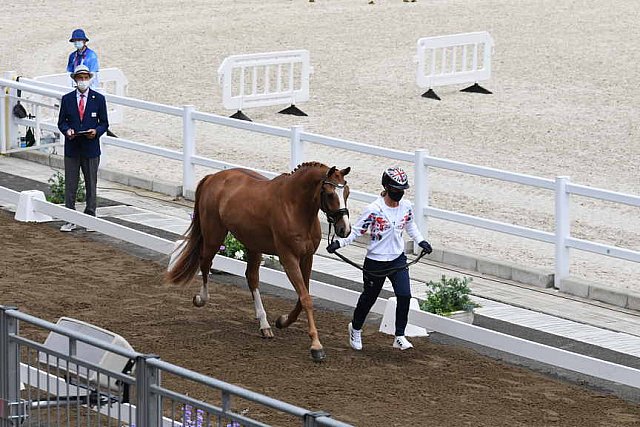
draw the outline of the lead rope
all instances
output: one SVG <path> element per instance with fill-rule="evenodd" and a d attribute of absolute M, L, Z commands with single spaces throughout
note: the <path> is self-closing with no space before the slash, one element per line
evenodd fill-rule
<path fill-rule="evenodd" d="M 377 277 L 385 277 L 398 271 L 405 269 L 418 262 L 423 256 L 427 254 L 426 250 L 422 249 L 421 253 L 412 261 L 407 263 L 403 266 L 397 267 L 391 267 L 386 269 L 376 270 L 375 271 L 365 270 L 364 267 L 357 264 L 341 254 L 337 251 L 334 252 L 334 255 L 338 256 L 340 259 L 362 271 L 368 276 Z M 331 229 L 333 224 L 329 221 L 329 230 L 327 236 L 327 241 L 329 245 L 333 242 L 335 235 L 335 228 L 332 236 Z"/>

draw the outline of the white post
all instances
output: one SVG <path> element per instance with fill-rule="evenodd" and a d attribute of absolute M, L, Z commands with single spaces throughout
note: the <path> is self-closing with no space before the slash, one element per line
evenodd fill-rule
<path fill-rule="evenodd" d="M 107 169 L 109 168 L 109 164 L 108 143 L 103 139 L 106 138 L 110 138 L 105 134 L 101 137 L 100 146 L 101 153 L 100 158 L 99 169 L 102 170 Z M 64 141 L 64 135 L 61 135 L 61 140 Z"/>
<path fill-rule="evenodd" d="M 427 240 L 428 236 L 427 220 L 424 213 L 425 208 L 429 205 L 429 192 L 428 169 L 425 163 L 426 159 L 428 156 L 428 150 L 424 149 L 415 150 L 414 171 L 414 220 L 419 229 Z M 414 244 L 414 253 L 416 254 L 420 252 L 418 246 Z"/>
<path fill-rule="evenodd" d="M 290 170 L 294 169 L 300 164 L 304 162 L 305 155 L 304 154 L 304 143 L 305 142 L 301 141 L 300 135 L 303 131 L 303 126 L 301 125 L 291 126 L 290 154 Z"/>
<path fill-rule="evenodd" d="M 5 146 L 7 150 L 15 147 L 20 147 L 19 139 L 18 126 L 13 115 L 13 108 L 17 101 L 16 99 L 13 99 L 9 96 L 17 96 L 17 89 L 9 89 L 9 95 L 7 95 L 7 100 L 5 114 L 6 136 Z M 4 79 L 15 80 L 17 73 L 14 71 L 8 71 L 3 74 Z"/>
<path fill-rule="evenodd" d="M 41 106 L 36 104 L 35 109 L 35 129 L 34 127 L 35 145 L 38 145 L 37 146 L 41 145 L 41 118 L 40 120 L 41 114 Z"/>
<path fill-rule="evenodd" d="M 0 86 L 0 154 L 6 153 L 8 149 L 8 143 L 7 145 L 8 137 L 8 110 L 9 112 L 8 103 L 7 88 L 3 86 Z"/>
<path fill-rule="evenodd" d="M 569 267 L 570 263 L 569 254 L 569 249 L 566 244 L 566 240 L 570 235 L 569 195 L 566 190 L 566 186 L 569 181 L 569 177 L 565 176 L 557 176 L 555 183 L 555 266 L 554 283 L 555 287 L 562 291 L 562 280 L 569 278 Z"/>
<path fill-rule="evenodd" d="M 185 105 L 183 108 L 183 196 L 186 197 L 188 191 L 195 191 L 195 168 L 192 162 L 192 158 L 195 153 L 195 123 L 192 117 L 195 107 L 192 105 Z"/>

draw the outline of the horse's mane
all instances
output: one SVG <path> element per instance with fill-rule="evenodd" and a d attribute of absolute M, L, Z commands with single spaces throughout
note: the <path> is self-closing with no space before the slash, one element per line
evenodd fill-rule
<path fill-rule="evenodd" d="M 302 163 L 297 166 L 291 171 L 287 173 L 283 173 L 273 179 L 272 181 L 279 181 L 283 179 L 287 180 L 292 178 L 296 173 L 304 171 L 308 169 L 326 167 L 324 168 L 330 169 L 325 164 L 314 161 L 306 162 Z"/>
<path fill-rule="evenodd" d="M 283 175 L 288 176 L 292 175 L 299 171 L 304 169 L 320 167 L 324 167 L 328 168 L 329 167 L 324 164 L 319 162 L 313 161 L 311 162 L 305 162 L 300 164 L 294 168 L 291 172 L 283 174 Z"/>
<path fill-rule="evenodd" d="M 322 163 L 314 161 L 310 162 L 305 162 L 300 164 L 289 173 L 289 175 L 291 175 L 302 169 L 312 168 L 321 167 L 328 167 Z"/>

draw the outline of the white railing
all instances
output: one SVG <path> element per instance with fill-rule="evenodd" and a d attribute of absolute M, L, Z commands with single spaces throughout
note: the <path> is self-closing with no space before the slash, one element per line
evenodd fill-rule
<path fill-rule="evenodd" d="M 562 368 L 640 389 L 640 370 L 624 366 L 526 340 L 415 309 L 410 309 L 409 319 L 411 324 L 431 331 L 435 331 L 470 342 Z M 42 200 L 34 199 L 31 205 L 35 213 L 47 215 L 94 229 L 105 234 L 155 251 L 169 256 L 175 248 L 174 242 L 124 227 L 110 222 L 61 207 Z M 310 292 L 312 296 L 355 308 L 359 297 L 359 292 L 328 284 L 314 280 L 310 280 Z M 295 292 L 284 272 L 260 266 L 260 281 Z M 220 256 L 216 256 L 214 262 L 215 269 L 240 276 L 245 274 L 246 262 Z M 18 204 L 20 193 L 0 187 L 0 201 L 12 204 Z M 386 299 L 378 298 L 372 309 L 373 313 L 384 314 L 387 303 Z"/>
<path fill-rule="evenodd" d="M 198 156 L 195 146 L 196 122 L 205 122 L 288 139 L 290 146 L 290 169 L 306 160 L 305 144 L 315 144 L 367 155 L 414 163 L 414 204 L 418 213 L 416 220 L 420 229 L 427 235 L 426 221 L 429 217 L 458 223 L 555 245 L 555 284 L 561 291 L 566 291 L 563 281 L 569 278 L 570 248 L 633 262 L 640 263 L 640 252 L 611 245 L 573 238 L 570 227 L 569 204 L 571 194 L 632 206 L 640 208 L 640 196 L 620 193 L 570 183 L 568 177 L 558 177 L 554 180 L 473 165 L 429 156 L 427 150 L 417 150 L 412 153 L 304 132 L 302 126 L 295 126 L 290 129 L 250 122 L 241 121 L 213 114 L 195 111 L 193 106 L 176 107 L 113 95 L 105 94 L 108 102 L 183 118 L 183 144 L 182 151 L 166 149 L 119 138 L 101 137 L 102 143 L 183 162 L 183 195 L 192 197 L 195 187 L 195 166 L 202 166 L 218 170 L 241 166 L 230 163 Z M 430 206 L 430 168 L 443 169 L 548 190 L 555 192 L 555 232 L 550 232 L 441 209 Z M 0 79 L 0 96 L 5 98 L 0 104 L 0 147 L 6 147 L 6 135 L 17 134 L 17 124 L 32 124 L 33 120 L 26 119 L 16 120 L 3 114 L 4 109 L 11 108 L 15 99 L 5 96 L 5 88 L 16 89 L 52 97 L 60 97 L 60 93 L 6 79 Z M 369 202 L 375 199 L 376 195 L 352 189 L 351 196 L 355 200 Z M 276 176 L 276 172 L 257 170 L 269 177 Z"/>
<path fill-rule="evenodd" d="M 63 145 L 63 139 L 57 128 L 57 122 L 59 107 L 59 99 L 71 90 L 71 81 L 68 73 L 38 76 L 32 79 L 21 77 L 20 82 L 50 91 L 45 93 L 40 93 L 32 91 L 26 92 L 18 98 L 17 89 L 11 89 L 7 95 L 6 105 L 0 106 L 0 112 L 6 120 L 10 119 L 13 106 L 19 100 L 22 104 L 27 106 L 34 119 L 14 119 L 18 125 L 34 127 L 35 146 L 22 148 L 18 142 L 17 128 L 11 126 L 3 127 L 2 135 L 0 135 L 0 153 L 10 153 L 16 151 L 25 151 L 42 149 L 44 145 L 51 147 Z M 128 81 L 120 69 L 114 68 L 107 68 L 100 73 L 104 78 L 100 81 L 99 90 L 105 94 L 114 94 L 122 97 L 126 96 Z M 122 104 L 109 103 L 108 110 L 110 124 L 122 123 L 124 119 L 124 109 Z M 60 136 L 53 137 L 48 141 L 42 141 L 42 131 L 47 131 Z M 14 72 L 4 72 L 4 78 L 12 80 L 17 76 Z"/>
<path fill-rule="evenodd" d="M 97 90 L 104 94 L 107 93 L 122 96 L 126 96 L 129 82 L 123 72 L 117 68 L 106 68 L 99 71 L 100 78 Z M 69 73 L 36 76 L 33 79 L 21 78 L 22 82 L 54 90 L 59 90 L 65 93 L 69 92 L 73 86 Z M 119 124 L 124 122 L 124 108 L 117 104 L 110 104 L 108 112 L 110 124 Z M 51 105 L 56 114 L 53 115 L 53 123 L 57 123 L 57 112 L 59 107 L 56 105 Z M 34 99 L 34 101 L 45 102 L 40 96 Z M 34 115 L 39 116 L 38 111 Z M 49 98 L 44 97 L 45 100 Z"/>
<path fill-rule="evenodd" d="M 491 57 L 493 45 L 493 40 L 487 31 L 470 33 L 421 38 L 417 41 L 417 85 L 422 88 L 429 88 L 446 85 L 465 83 L 475 83 L 491 78 Z"/>
<path fill-rule="evenodd" d="M 308 50 L 294 50 L 287 51 L 238 55 L 230 56 L 224 59 L 218 70 L 218 76 L 222 89 L 222 96 L 224 108 L 234 110 L 241 110 L 245 108 L 289 104 L 294 105 L 309 100 L 309 81 L 312 70 Z"/>

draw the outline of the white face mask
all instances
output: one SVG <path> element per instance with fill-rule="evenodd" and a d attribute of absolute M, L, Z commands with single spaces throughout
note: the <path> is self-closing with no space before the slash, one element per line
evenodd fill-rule
<path fill-rule="evenodd" d="M 88 88 L 89 88 L 91 81 L 89 80 L 81 80 L 83 81 L 78 81 L 76 82 L 78 89 L 82 92 L 83 92 Z"/>
<path fill-rule="evenodd" d="M 84 45 L 84 42 L 82 41 L 74 41 L 73 43 L 74 47 L 78 50 L 82 49 Z"/>

